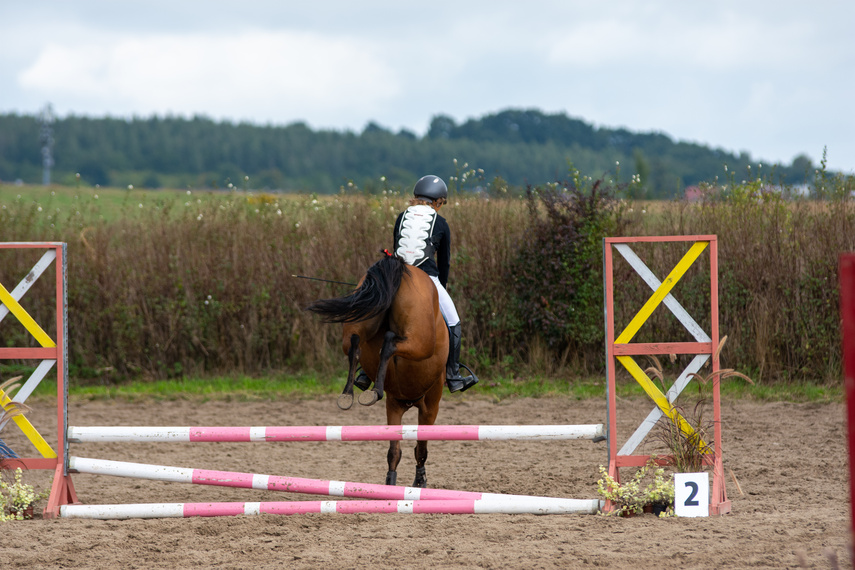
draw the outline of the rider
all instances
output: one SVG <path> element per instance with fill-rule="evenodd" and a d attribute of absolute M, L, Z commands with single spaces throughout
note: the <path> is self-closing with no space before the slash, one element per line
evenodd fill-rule
<path fill-rule="evenodd" d="M 443 180 L 435 175 L 427 175 L 418 180 L 413 189 L 413 197 L 408 208 L 398 216 L 394 231 L 394 252 L 409 264 L 421 268 L 435 284 L 438 292 L 440 309 L 449 330 L 449 348 L 446 384 L 451 392 L 464 391 L 476 384 L 479 379 L 473 374 L 461 377 L 459 359 L 461 344 L 460 320 L 453 302 L 446 290 L 450 264 L 450 230 L 446 220 L 437 213 L 447 201 L 448 190 Z M 371 380 L 362 370 L 355 381 L 356 386 L 364 390 L 369 387 Z"/>

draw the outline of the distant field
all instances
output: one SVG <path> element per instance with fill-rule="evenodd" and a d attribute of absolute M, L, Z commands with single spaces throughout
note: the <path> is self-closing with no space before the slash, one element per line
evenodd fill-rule
<path fill-rule="evenodd" d="M 184 208 L 234 201 L 244 201 L 247 205 L 297 199 L 307 195 L 279 193 L 275 194 L 252 191 L 176 190 L 152 190 L 81 187 L 44 186 L 28 185 L 20 186 L 0 184 L 0 204 L 6 208 L 34 206 L 42 208 L 44 212 L 62 220 L 67 219 L 76 212 L 89 220 L 116 221 L 123 218 L 137 218 L 141 209 L 150 208 L 167 209 L 176 215 Z M 330 199 L 327 195 L 317 199 Z"/>

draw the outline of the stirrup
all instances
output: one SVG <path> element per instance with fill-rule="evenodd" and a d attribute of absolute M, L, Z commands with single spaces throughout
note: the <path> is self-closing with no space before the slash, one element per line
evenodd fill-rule
<path fill-rule="evenodd" d="M 458 363 L 459 368 L 465 368 L 471 375 L 464 377 L 458 376 L 455 378 L 449 378 L 446 380 L 446 384 L 450 392 L 453 393 L 460 391 L 465 391 L 478 383 L 478 378 L 470 368 L 462 363 Z"/>

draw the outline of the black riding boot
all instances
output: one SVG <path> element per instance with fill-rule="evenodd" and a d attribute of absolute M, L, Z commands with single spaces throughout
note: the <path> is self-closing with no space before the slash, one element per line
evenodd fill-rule
<path fill-rule="evenodd" d="M 461 347 L 461 338 L 460 323 L 449 328 L 449 351 L 447 365 L 447 377 L 446 384 L 450 392 L 464 391 L 478 383 L 478 377 L 465 365 L 462 366 L 470 372 L 470 376 L 462 377 L 460 374 L 460 366 L 459 359 Z"/>
<path fill-rule="evenodd" d="M 367 390 L 371 386 L 372 381 L 366 373 L 360 368 L 357 376 L 354 381 L 354 385 L 358 388 L 363 391 Z"/>

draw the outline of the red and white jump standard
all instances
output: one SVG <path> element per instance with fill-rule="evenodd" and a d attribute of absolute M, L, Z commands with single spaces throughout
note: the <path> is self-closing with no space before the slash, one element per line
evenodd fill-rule
<path fill-rule="evenodd" d="M 619 467 L 642 466 L 650 459 L 650 455 L 635 455 L 634 452 L 663 415 L 680 420 L 679 414 L 672 405 L 682 390 L 707 361 L 711 360 L 714 431 L 714 445 L 705 462 L 712 467 L 712 494 L 710 502 L 710 514 L 722 514 L 730 512 L 731 504 L 726 495 L 722 458 L 720 396 L 720 378 L 715 373 L 719 370 L 718 269 L 717 237 L 713 235 L 604 238 L 604 285 L 606 300 L 606 340 L 609 464 L 609 474 L 619 480 Z M 620 362 L 641 386 L 656 405 L 647 417 L 619 450 L 617 446 L 615 377 L 616 362 Z M 670 292 L 694 262 L 707 250 L 709 255 L 710 327 L 709 334 L 695 321 Z M 614 264 L 613 251 L 617 251 L 654 293 L 621 332 L 616 333 L 614 298 Z M 659 304 L 665 305 L 694 338 L 695 342 L 630 342 Z M 650 378 L 634 360 L 637 355 L 695 354 L 696 355 L 666 393 L 662 393 Z M 655 244 L 673 243 L 690 245 L 688 249 L 666 278 L 660 281 L 629 246 L 642 243 Z M 680 426 L 684 429 L 692 429 L 683 421 Z"/>

